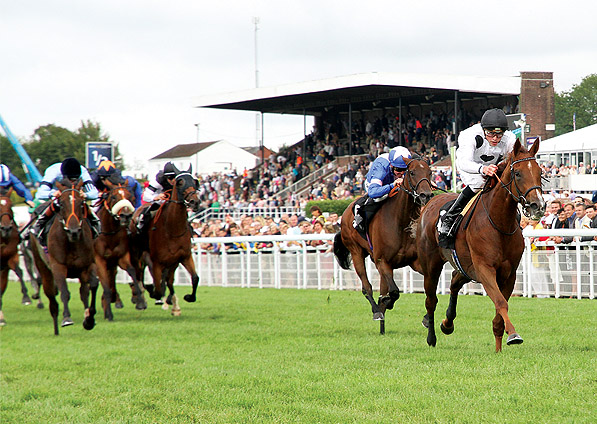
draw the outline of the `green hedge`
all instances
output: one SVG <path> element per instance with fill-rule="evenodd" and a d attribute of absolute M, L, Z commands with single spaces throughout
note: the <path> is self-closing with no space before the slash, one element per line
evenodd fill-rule
<path fill-rule="evenodd" d="M 319 207 L 322 212 L 327 212 L 329 213 L 334 212 L 341 216 L 346 208 L 350 205 L 350 203 L 356 199 L 356 198 L 339 199 L 335 200 L 322 200 L 310 201 L 306 204 L 305 211 L 305 216 L 311 218 L 312 216 L 310 211 L 311 207 L 315 205 Z"/>

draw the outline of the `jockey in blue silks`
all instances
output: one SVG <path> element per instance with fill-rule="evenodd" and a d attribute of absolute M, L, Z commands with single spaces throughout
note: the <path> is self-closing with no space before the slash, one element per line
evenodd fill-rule
<path fill-rule="evenodd" d="M 411 159 L 411 153 L 406 147 L 398 146 L 390 150 L 390 152 L 382 154 L 375 159 L 371 165 L 366 177 L 365 188 L 368 194 L 357 201 L 355 206 L 353 226 L 358 230 L 365 232 L 368 223 L 377 209 L 381 206 L 380 202 L 384 201 L 394 187 L 402 183 L 407 166 L 404 158 Z"/>
<path fill-rule="evenodd" d="M 8 189 L 13 188 L 19 196 L 25 199 L 25 203 L 32 207 L 34 206 L 33 198 L 29 190 L 25 186 L 17 177 L 13 175 L 8 167 L 4 164 L 0 164 L 0 187 Z"/>
<path fill-rule="evenodd" d="M 104 184 L 105 180 L 109 180 L 115 184 L 123 183 L 133 196 L 132 204 L 136 210 L 142 205 L 142 187 L 136 179 L 130 176 L 123 176 L 120 170 L 116 168 L 112 162 L 108 160 L 104 160 L 99 165 L 96 171 L 91 173 L 91 178 L 95 186 L 98 190 L 102 194 L 108 191 L 108 187 Z"/>

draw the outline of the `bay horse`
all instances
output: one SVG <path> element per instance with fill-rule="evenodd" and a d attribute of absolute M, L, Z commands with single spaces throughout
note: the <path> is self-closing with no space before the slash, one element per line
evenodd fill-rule
<path fill-rule="evenodd" d="M 10 196 L 13 190 L 12 186 L 10 189 L 0 188 L 0 326 L 7 325 L 2 310 L 2 297 L 7 288 L 9 271 L 12 270 L 17 276 L 21 285 L 22 299 L 22 305 L 28 305 L 32 303 L 28 293 L 23 277 L 23 272 L 19 265 L 19 250 L 20 236 L 18 231 L 18 227 L 15 221 Z"/>
<path fill-rule="evenodd" d="M 153 218 L 147 225 L 143 234 L 139 233 L 135 224 L 136 219 L 130 224 L 131 235 L 134 241 L 132 246 L 134 254 L 133 264 L 137 271 L 137 280 L 142 281 L 145 265 L 149 265 L 153 283 L 144 285 L 152 299 L 160 300 L 164 297 L 167 284 L 169 293 L 166 303 L 172 305 L 172 315 L 180 315 L 180 307 L 173 288 L 174 272 L 181 263 L 191 276 L 192 288 L 192 293 L 184 296 L 184 300 L 188 302 L 195 302 L 199 280 L 192 255 L 192 230 L 188 220 L 187 207 L 197 212 L 199 205 L 199 199 L 197 193 L 197 182 L 191 174 L 191 167 L 189 170 L 176 175 L 173 189 L 167 191 L 168 198 L 160 207 Z M 141 214 L 142 207 L 135 212 L 135 219 Z"/>
<path fill-rule="evenodd" d="M 91 228 L 86 217 L 90 212 L 81 192 L 83 183 L 81 179 L 74 183 L 65 179 L 61 182 L 55 182 L 60 194 L 52 205 L 55 209 L 55 215 L 48 232 L 47 255 L 34 233 L 30 235 L 31 246 L 36 266 L 41 275 L 44 292 L 48 299 L 50 312 L 53 319 L 55 336 L 59 334 L 57 320 L 59 308 L 56 298 L 58 290 L 64 307 L 61 327 L 65 327 L 73 324 L 68 304 L 70 297 L 66 278 L 78 278 L 80 282 L 80 297 L 84 307 L 84 316 L 83 327 L 89 331 L 95 327 L 96 297 L 98 282 L 95 276 L 95 267 L 93 243 Z M 89 295 L 91 291 L 91 302 L 89 302 Z"/>
<path fill-rule="evenodd" d="M 519 223 L 518 207 L 519 203 L 525 215 L 537 217 L 544 215 L 545 203 L 542 197 L 541 169 L 534 158 L 540 145 L 538 139 L 528 151 L 518 140 L 506 159 L 498 165 L 498 173 L 501 177 L 492 178 L 478 196 L 475 205 L 468 210 L 455 237 L 455 250 L 443 249 L 438 246 L 437 225 L 440 209 L 446 202 L 455 198 L 455 194 L 443 194 L 432 199 L 422 211 L 416 229 L 416 240 L 426 296 L 425 304 L 427 312 L 422 323 L 428 328 L 427 344 L 434 347 L 437 341 L 434 326 L 434 312 L 438 301 L 436 293 L 444 262 L 450 262 L 454 268 L 450 285 L 450 299 L 445 318 L 439 326 L 444 334 L 451 334 L 454 330 L 458 292 L 464 284 L 473 280 L 481 283 L 497 309 L 492 323 L 496 352 L 501 352 L 504 329 L 508 335 L 507 345 L 523 343 L 523 339 L 516 331 L 508 315 L 508 301 L 514 288 L 517 270 L 524 248 L 523 238 Z"/>
<path fill-rule="evenodd" d="M 113 321 L 113 314 L 111 308 L 111 303 L 115 303 L 115 307 L 119 309 L 123 306 L 116 288 L 116 276 L 118 267 L 126 271 L 133 281 L 131 285 L 132 293 L 132 301 L 138 310 L 144 310 L 147 306 L 140 281 L 137 280 L 136 272 L 131 262 L 129 247 L 129 228 L 135 208 L 132 203 L 133 195 L 124 184 L 124 180 L 116 184 L 106 179 L 105 183 L 107 191 L 97 203 L 99 207 L 97 214 L 101 222 L 101 232 L 94 242 L 95 260 L 98 276 L 103 288 L 102 304 L 105 319 Z"/>
<path fill-rule="evenodd" d="M 380 321 L 380 333 L 385 334 L 385 311 L 393 309 L 395 301 L 399 298 L 400 292 L 393 278 L 393 270 L 409 265 L 414 266 L 417 259 L 416 247 L 408 229 L 419 215 L 421 206 L 426 204 L 432 196 L 431 171 L 427 162 L 420 159 L 405 159 L 407 167 L 402 183 L 393 190 L 370 221 L 368 228 L 369 241 L 364 239 L 352 225 L 354 217 L 353 208 L 356 199 L 344 212 L 341 219 L 341 228 L 334 238 L 334 253 L 339 264 L 343 269 L 348 270 L 352 262 L 362 285 L 362 292 L 371 305 L 374 320 Z M 377 303 L 374 299 L 372 286 L 368 278 L 365 263 L 367 256 L 370 256 L 380 275 L 380 295 Z"/>

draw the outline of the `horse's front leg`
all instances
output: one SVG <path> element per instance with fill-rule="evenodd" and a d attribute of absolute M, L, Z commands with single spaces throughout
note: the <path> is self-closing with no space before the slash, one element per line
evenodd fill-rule
<path fill-rule="evenodd" d="M 157 301 L 161 301 L 164 295 L 165 291 L 162 282 L 164 270 L 161 264 L 157 263 L 153 263 L 153 265 L 150 270 L 152 275 L 153 283 L 153 288 L 147 287 L 148 293 L 149 291 L 151 297 Z"/>
<path fill-rule="evenodd" d="M 60 293 L 60 297 L 63 304 L 63 319 L 61 324 L 61 328 L 75 324 L 72 320 L 70 310 L 68 305 L 70 298 L 70 294 L 66 280 L 67 270 L 66 266 L 59 264 L 54 264 L 52 267 L 52 272 L 54 277 L 54 281 Z"/>
<path fill-rule="evenodd" d="M 521 344 L 523 341 L 522 337 L 518 335 L 512 323 L 509 318 L 508 311 L 508 300 L 514 287 L 515 275 L 509 277 L 500 291 L 496 279 L 495 269 L 491 267 L 481 265 L 477 267 L 477 273 L 488 295 L 494 303 L 496 310 L 496 315 L 493 320 L 493 330 L 496 343 L 496 352 L 500 352 L 502 348 L 502 339 L 504 330 L 508 334 L 507 345 L 516 344 Z"/>
<path fill-rule="evenodd" d="M 353 260 L 353 264 L 355 271 L 361 282 L 362 286 L 362 293 L 368 301 L 370 303 L 373 315 L 373 320 L 383 322 L 384 318 L 384 314 L 376 302 L 373 297 L 373 289 L 367 275 L 365 263 L 367 256 L 364 250 L 360 249 L 356 252 L 351 252 Z"/>
<path fill-rule="evenodd" d="M 2 310 L 2 299 L 7 287 L 8 281 L 8 274 L 9 270 L 10 269 L 6 268 L 0 272 L 0 327 L 6 325 L 6 323 Z"/>
<path fill-rule="evenodd" d="M 381 258 L 376 261 L 376 266 L 380 275 L 381 280 L 380 283 L 380 307 L 385 307 L 387 309 L 392 310 L 396 301 L 400 296 L 400 292 L 393 278 L 393 270 L 386 260 Z"/>
<path fill-rule="evenodd" d="M 191 254 L 181 262 L 187 271 L 191 275 L 192 289 L 192 293 L 184 296 L 184 300 L 188 302 L 196 302 L 196 294 L 199 281 L 199 277 L 196 272 L 194 261 L 192 254 Z"/>
<path fill-rule="evenodd" d="M 96 267 L 98 276 L 103 289 L 102 302 L 102 307 L 104 311 L 104 319 L 111 321 L 113 320 L 113 314 L 111 310 L 111 304 L 112 292 L 110 287 L 107 261 L 102 257 L 96 254 L 95 259 Z"/>
<path fill-rule="evenodd" d="M 84 307 L 84 314 L 83 327 L 87 330 L 93 329 L 95 325 L 95 299 L 98 285 L 99 285 L 97 276 L 89 271 L 83 271 L 79 279 L 80 281 L 80 297 Z M 89 296 L 92 285 L 94 293 L 93 292 L 92 300 L 93 308 L 90 308 L 89 301 Z"/>
<path fill-rule="evenodd" d="M 30 297 L 29 297 L 27 288 L 24 279 L 23 272 L 19 265 L 19 255 L 15 255 L 14 257 L 10 259 L 8 265 L 14 272 L 16 274 L 21 286 L 22 298 L 22 302 L 21 300 L 22 305 L 30 305 L 32 302 Z"/>
<path fill-rule="evenodd" d="M 443 268 L 443 262 L 437 261 L 433 264 L 429 264 L 429 268 L 425 271 L 424 278 L 424 288 L 426 296 L 425 305 L 427 313 L 424 317 L 422 323 L 428 330 L 427 339 L 427 344 L 430 346 L 435 347 L 437 341 L 434 324 L 434 315 L 438 300 L 437 297 L 437 287 L 439 278 Z"/>
<path fill-rule="evenodd" d="M 131 287 L 132 289 L 132 296 L 131 300 L 133 304 L 135 304 L 136 309 L 143 310 L 147 308 L 147 304 L 143 294 L 143 290 L 142 285 L 140 281 L 137 277 L 137 274 L 131 262 L 129 253 L 127 253 L 119 259 L 119 264 L 120 268 L 126 271 L 131 278 L 133 282 Z"/>
<path fill-rule="evenodd" d="M 450 287 L 450 296 L 449 303 L 448 307 L 446 311 L 446 319 L 442 320 L 440 324 L 440 328 L 443 333 L 447 335 L 452 334 L 454 330 L 454 320 L 456 317 L 456 311 L 458 298 L 458 294 L 460 290 L 464 284 L 470 281 L 469 279 L 455 270 L 452 274 L 452 279 Z"/>

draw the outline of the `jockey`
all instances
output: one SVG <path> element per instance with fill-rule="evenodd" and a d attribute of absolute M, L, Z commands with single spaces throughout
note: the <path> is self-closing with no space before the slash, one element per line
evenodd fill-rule
<path fill-rule="evenodd" d="M 488 177 L 494 176 L 498 168 L 497 164 L 511 152 L 516 141 L 516 137 L 508 128 L 508 123 L 505 113 L 500 109 L 489 109 L 483 115 L 480 122 L 463 131 L 459 134 L 456 164 L 462 181 L 466 187 L 453 204 L 438 223 L 439 247 L 450 248 L 452 239 L 454 235 L 454 229 L 457 218 L 466 205 L 484 185 Z"/>
<path fill-rule="evenodd" d="M 115 184 L 119 184 L 124 183 L 133 196 L 133 205 L 136 209 L 141 206 L 142 190 L 141 186 L 135 178 L 128 176 L 122 176 L 120 170 L 118 170 L 112 162 L 108 160 L 104 160 L 99 165 L 96 171 L 91 173 L 91 178 L 95 186 L 101 194 L 106 193 L 110 190 L 105 184 L 106 179 Z"/>
<path fill-rule="evenodd" d="M 137 228 L 140 233 L 151 218 L 153 214 L 168 197 L 165 192 L 173 189 L 175 178 L 180 172 L 173 163 L 167 162 L 162 170 L 157 173 L 155 179 L 151 181 L 143 193 L 143 202 L 147 203 L 151 203 L 151 205 L 143 210 L 138 219 Z"/>
<path fill-rule="evenodd" d="M 81 165 L 77 159 L 71 157 L 66 159 L 60 163 L 56 163 L 47 168 L 42 179 L 40 186 L 36 194 L 36 200 L 45 201 L 53 197 L 56 198 L 60 196 L 61 192 L 54 188 L 54 183 L 63 179 L 67 179 L 74 183 L 80 179 L 84 181 L 82 188 L 82 194 L 84 199 L 89 200 L 94 200 L 98 198 L 98 192 L 91 180 L 89 173 L 86 168 Z M 36 234 L 43 244 L 47 232 L 46 225 L 54 215 L 54 210 L 50 207 L 52 202 L 48 202 L 39 206 L 36 212 L 39 216 L 31 231 Z M 101 230 L 101 225 L 99 219 L 95 214 L 91 208 L 89 208 L 88 219 L 92 232 L 94 238 L 98 236 Z"/>
<path fill-rule="evenodd" d="M 0 187 L 8 189 L 13 188 L 19 196 L 25 199 L 25 203 L 31 207 L 35 207 L 34 206 L 33 198 L 29 190 L 25 186 L 17 177 L 13 175 L 8 167 L 4 164 L 0 164 Z"/>
<path fill-rule="evenodd" d="M 407 148 L 400 146 L 396 146 L 388 153 L 384 153 L 377 157 L 371 165 L 366 177 L 365 188 L 368 194 L 357 201 L 355 205 L 355 218 L 352 226 L 364 232 L 367 224 L 377 209 L 381 206 L 381 202 L 386 199 L 392 189 L 402 183 L 407 166 L 403 158 L 411 159 L 411 153 Z"/>

